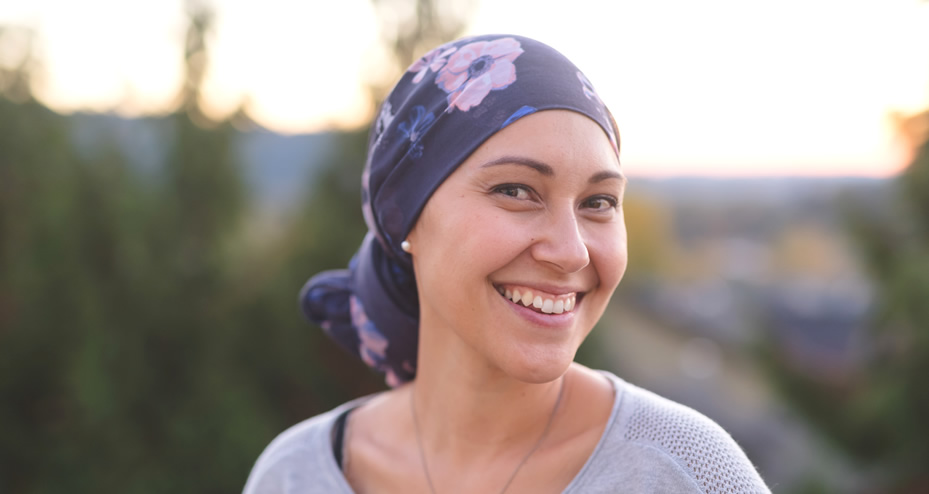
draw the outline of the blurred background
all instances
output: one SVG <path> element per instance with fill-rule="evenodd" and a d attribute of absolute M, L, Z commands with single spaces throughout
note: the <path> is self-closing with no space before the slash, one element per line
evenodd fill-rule
<path fill-rule="evenodd" d="M 606 315 L 577 358 L 700 410 L 731 431 L 776 493 L 929 493 L 929 143 L 929 5 L 915 0 L 766 2 L 447 0 L 242 1 L 40 0 L 0 3 L 0 493 L 119 492 L 239 492 L 256 457 L 273 437 L 288 426 L 354 397 L 383 389 L 383 382 L 300 318 L 295 295 L 309 275 L 345 265 L 364 234 L 358 195 L 368 126 L 378 102 L 410 62 L 439 43 L 470 33 L 513 32 L 546 41 L 566 54 L 587 72 L 621 126 L 624 166 L 631 179 L 626 205 L 631 267 Z"/>

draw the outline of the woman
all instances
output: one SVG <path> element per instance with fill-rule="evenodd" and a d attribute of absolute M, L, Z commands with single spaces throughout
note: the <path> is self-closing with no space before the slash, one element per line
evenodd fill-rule
<path fill-rule="evenodd" d="M 497 35 L 463 39 L 432 50 L 410 68 L 384 102 L 371 135 L 363 183 L 363 211 L 370 230 L 347 271 L 325 272 L 311 279 L 300 296 L 307 316 L 370 366 L 384 373 L 393 390 L 359 399 L 291 428 L 272 442 L 255 465 L 244 491 L 251 493 L 459 493 L 768 492 L 766 487 L 740 448 L 722 429 L 701 414 L 629 384 L 609 373 L 591 370 L 572 362 L 577 349 L 602 314 L 626 267 L 626 237 L 621 205 L 625 184 L 618 158 L 618 135 L 613 119 L 586 78 L 564 57 L 546 45 L 523 37 Z"/>

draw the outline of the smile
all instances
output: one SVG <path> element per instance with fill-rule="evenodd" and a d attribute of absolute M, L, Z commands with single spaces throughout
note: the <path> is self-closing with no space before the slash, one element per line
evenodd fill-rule
<path fill-rule="evenodd" d="M 538 291 L 534 291 L 530 288 L 521 286 L 496 286 L 497 291 L 505 298 L 516 304 L 520 304 L 537 312 L 548 314 L 560 314 L 573 311 L 575 307 L 578 294 L 575 292 L 559 295 L 553 295 Z"/>

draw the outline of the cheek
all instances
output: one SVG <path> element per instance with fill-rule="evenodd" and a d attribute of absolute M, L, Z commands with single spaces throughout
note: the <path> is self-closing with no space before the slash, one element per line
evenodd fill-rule
<path fill-rule="evenodd" d="M 483 277 L 512 260 L 512 253 L 518 251 L 519 247 L 515 239 L 522 235 L 513 233 L 514 225 L 510 222 L 505 221 L 504 216 L 497 211 L 490 211 L 460 203 L 459 207 L 444 209 L 441 215 L 432 214 L 425 218 L 416 236 L 418 255 L 414 255 L 414 262 L 420 261 L 420 267 L 436 274 L 443 283 L 452 280 L 463 282 L 476 276 Z"/>
<path fill-rule="evenodd" d="M 596 269 L 602 285 L 612 291 L 622 278 L 627 266 L 628 258 L 626 232 L 624 224 L 620 223 L 612 228 L 605 229 L 590 239 L 589 246 L 591 261 Z"/>
<path fill-rule="evenodd" d="M 461 215 L 454 223 L 459 226 L 447 228 L 444 234 L 449 248 L 459 257 L 470 257 L 467 261 L 490 270 L 504 266 L 531 244 L 533 236 L 531 224 L 513 213 L 508 214 L 495 209 L 485 210 L 479 208 L 463 209 Z"/>

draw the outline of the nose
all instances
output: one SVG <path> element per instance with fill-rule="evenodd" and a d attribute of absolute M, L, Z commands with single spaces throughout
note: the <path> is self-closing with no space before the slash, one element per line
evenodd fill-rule
<path fill-rule="evenodd" d="M 535 260 L 548 264 L 565 273 L 573 273 L 581 270 L 590 263 L 588 247 L 576 214 L 571 207 L 548 216 L 543 221 L 537 231 L 539 235 L 534 241 L 531 252 Z"/>

